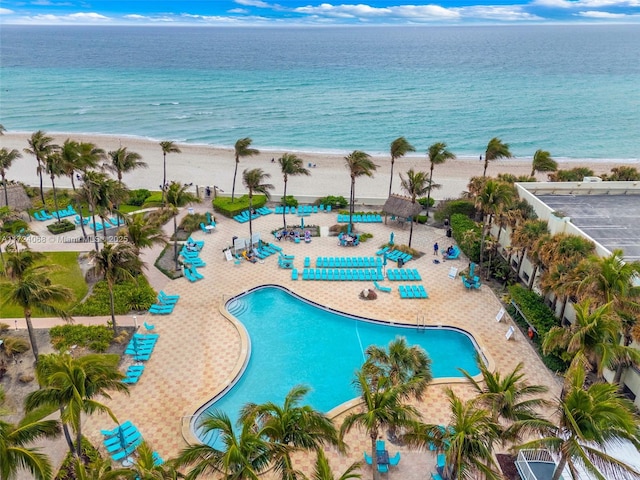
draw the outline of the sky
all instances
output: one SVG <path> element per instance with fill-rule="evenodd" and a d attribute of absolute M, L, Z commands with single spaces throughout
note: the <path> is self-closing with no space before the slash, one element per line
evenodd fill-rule
<path fill-rule="evenodd" d="M 385 0 L 363 0 L 347 3 L 305 0 L 283 0 L 276 2 L 264 0 L 17 0 L 0 0 L 0 24 L 47 25 L 170 25 L 233 26 L 253 25 L 272 26 L 305 25 L 432 25 L 489 24 L 583 23 L 640 23 L 640 0 L 436 0 L 432 3 Z"/>

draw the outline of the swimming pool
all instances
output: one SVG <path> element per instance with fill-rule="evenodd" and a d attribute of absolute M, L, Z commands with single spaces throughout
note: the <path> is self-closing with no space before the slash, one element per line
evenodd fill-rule
<path fill-rule="evenodd" d="M 225 308 L 245 326 L 251 343 L 250 355 L 244 371 L 232 388 L 210 401 L 196 412 L 191 423 L 192 430 L 200 440 L 210 444 L 213 440 L 198 434 L 199 419 L 205 412 L 215 409 L 223 410 L 234 422 L 241 407 L 248 402 L 261 403 L 268 401 L 281 402 L 292 387 L 301 384 L 310 385 L 311 391 L 304 401 L 320 411 L 327 412 L 358 395 L 353 386 L 354 373 L 364 363 L 364 352 L 369 345 L 386 346 L 399 335 L 404 336 L 409 345 L 421 345 L 432 359 L 432 373 L 434 378 L 463 377 L 458 368 L 464 369 L 474 376 L 480 372 L 475 358 L 478 350 L 474 340 L 469 334 L 459 329 L 436 327 L 420 328 L 395 325 L 342 314 L 310 302 L 281 287 L 265 285 L 228 300 Z"/>

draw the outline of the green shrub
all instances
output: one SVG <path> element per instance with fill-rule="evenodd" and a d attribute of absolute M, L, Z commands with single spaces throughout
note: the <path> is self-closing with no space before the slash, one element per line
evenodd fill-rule
<path fill-rule="evenodd" d="M 299 204 L 298 200 L 293 196 L 291 195 L 287 195 L 286 198 L 282 197 L 281 198 L 281 203 L 285 205 L 283 206 L 293 207 L 297 207 Z"/>
<path fill-rule="evenodd" d="M 428 207 L 433 207 L 435 204 L 435 199 L 431 197 L 427 198 L 428 197 L 417 198 L 417 202 L 425 208 L 426 208 L 427 204 L 428 201 Z"/>
<path fill-rule="evenodd" d="M 417 222 L 415 223 L 423 224 L 427 223 L 427 216 L 425 215 L 418 215 L 415 221 Z"/>
<path fill-rule="evenodd" d="M 367 240 L 373 238 L 373 234 L 369 233 L 363 233 L 362 235 L 361 233 L 359 238 L 362 243 L 366 242 Z"/>
<path fill-rule="evenodd" d="M 174 211 L 169 208 L 163 208 L 148 213 L 146 218 L 149 223 L 153 223 L 160 226 L 168 222 L 174 215 Z"/>
<path fill-rule="evenodd" d="M 52 327 L 50 331 L 51 344 L 59 351 L 66 351 L 73 345 L 87 347 L 97 353 L 102 353 L 107 350 L 113 339 L 114 334 L 112 329 L 104 325 L 91 325 L 87 326 L 79 324 L 69 324 Z"/>
<path fill-rule="evenodd" d="M 185 215 L 179 225 L 179 229 L 189 233 L 193 232 L 200 229 L 200 223 L 208 224 L 207 219 L 205 214 L 201 213 L 195 213 L 191 214 Z"/>
<path fill-rule="evenodd" d="M 343 208 L 348 205 L 348 201 L 342 196 L 327 196 L 321 198 L 317 200 L 314 204 L 319 205 L 324 205 L 325 207 L 329 205 L 334 209 L 337 208 Z"/>
<path fill-rule="evenodd" d="M 447 200 L 440 203 L 434 213 L 434 218 L 437 222 L 444 223 L 444 220 L 449 219 L 455 214 L 461 214 L 470 218 L 474 218 L 476 211 L 474 203 L 471 199 L 459 199 L 455 200 Z"/>
<path fill-rule="evenodd" d="M 75 472 L 75 457 L 71 452 L 67 452 L 64 460 L 54 480 L 76 480 L 78 477 Z M 81 441 L 81 455 L 84 460 L 86 465 L 96 464 L 98 462 L 103 460 L 97 448 L 94 447 L 84 436 Z"/>
<path fill-rule="evenodd" d="M 157 191 L 152 193 L 146 198 L 144 203 L 143 203 L 142 207 L 145 208 L 153 207 L 161 205 L 162 201 L 162 193 L 161 191 Z"/>
<path fill-rule="evenodd" d="M 134 281 L 123 282 L 114 286 L 114 306 L 116 315 L 123 315 L 128 313 L 133 310 L 147 310 L 155 301 L 156 297 L 156 293 L 149 285 L 145 277 L 141 275 Z M 71 312 L 74 315 L 98 316 L 105 315 L 110 315 L 110 303 L 108 286 L 105 281 L 99 281 L 94 287 L 92 294 L 82 303 L 74 307 Z"/>
<path fill-rule="evenodd" d="M 214 210 L 230 218 L 241 213 L 243 211 L 249 209 L 249 199 L 248 195 L 244 195 L 244 196 L 237 198 L 231 203 L 231 197 L 224 197 L 218 196 L 212 203 Z M 252 205 L 254 209 L 260 208 L 265 205 L 267 200 L 265 195 L 253 195 Z"/>
<path fill-rule="evenodd" d="M 138 206 L 142 206 L 145 202 L 151 195 L 150 191 L 146 189 L 138 189 L 130 192 L 128 202 L 127 200 L 127 205 Z"/>
<path fill-rule="evenodd" d="M 2 334 L 6 333 L 9 329 L 10 328 L 8 324 L 4 323 L 0 323 L 0 334 Z"/>
<path fill-rule="evenodd" d="M 58 222 L 55 222 L 47 226 L 48 231 L 55 235 L 75 230 L 75 225 L 70 221 L 66 219 L 63 219 Z"/>
<path fill-rule="evenodd" d="M 7 336 L 2 338 L 4 351 L 7 356 L 11 356 L 24 353 L 30 349 L 29 341 L 23 338 L 11 336 Z"/>
<path fill-rule="evenodd" d="M 460 248 L 471 261 L 478 262 L 480 257 L 481 229 L 480 225 L 472 220 L 468 216 L 457 213 L 451 216 L 451 227 L 453 236 Z"/>

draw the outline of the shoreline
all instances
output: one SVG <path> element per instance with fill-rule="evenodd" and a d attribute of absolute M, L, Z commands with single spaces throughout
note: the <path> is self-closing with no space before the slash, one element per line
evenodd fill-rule
<path fill-rule="evenodd" d="M 330 195 L 349 197 L 350 181 L 343 157 L 350 152 L 330 153 L 262 148 L 253 144 L 260 152 L 257 156 L 241 158 L 238 167 L 238 178 L 236 182 L 236 193 L 244 194 L 241 176 L 243 170 L 249 168 L 261 168 L 271 176 L 269 183 L 273 184 L 272 200 L 277 200 L 283 194 L 284 182 L 277 161 L 271 162 L 286 152 L 294 153 L 304 160 L 304 165 L 311 173 L 310 177 L 290 177 L 287 186 L 287 194 L 320 197 Z M 167 154 L 167 181 L 174 180 L 200 187 L 217 186 L 221 194 L 231 194 L 235 161 L 233 149 L 208 145 L 175 142 L 183 152 Z M 135 136 L 113 135 L 92 135 L 46 132 L 54 139 L 54 143 L 61 144 L 68 138 L 83 142 L 90 142 L 108 152 L 122 146 L 141 155 L 149 167 L 124 174 L 123 181 L 132 189 L 143 188 L 158 190 L 162 181 L 163 155 L 158 141 Z M 460 157 L 434 167 L 433 182 L 442 186 L 432 192 L 432 197 L 438 200 L 458 197 L 465 191 L 470 178 L 474 176 L 481 176 L 484 164 L 478 157 Z M 32 132 L 6 132 L 0 139 L 0 146 L 19 150 L 22 154 L 7 171 L 6 179 L 20 181 L 31 186 L 39 186 L 35 157 L 22 151 L 28 146 L 27 140 Z M 389 154 L 370 154 L 378 168 L 373 178 L 359 177 L 356 183 L 356 197 L 377 198 L 387 198 L 391 166 Z M 640 166 L 640 160 L 609 160 L 577 159 L 564 160 L 556 158 L 560 168 L 589 167 L 597 175 L 608 173 L 616 166 Z M 531 174 L 531 159 L 519 158 L 490 161 L 486 175 L 495 177 L 500 173 L 508 173 L 518 176 Z M 428 172 L 430 165 L 424 154 L 412 154 L 396 160 L 394 167 L 393 193 L 401 193 L 399 173 L 404 174 L 410 167 Z M 72 186 L 68 177 L 60 177 L 55 184 L 66 189 Z M 547 175 L 540 172 L 536 177 L 538 181 L 546 181 Z M 50 185 L 50 180 L 44 177 L 44 186 Z"/>

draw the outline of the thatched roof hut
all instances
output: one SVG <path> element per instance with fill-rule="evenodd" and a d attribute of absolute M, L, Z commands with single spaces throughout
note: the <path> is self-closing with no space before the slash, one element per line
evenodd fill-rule
<path fill-rule="evenodd" d="M 382 210 L 387 214 L 396 216 L 402 218 L 408 218 L 417 216 L 424 208 L 418 203 L 412 203 L 410 197 L 392 194 L 385 203 Z"/>
<path fill-rule="evenodd" d="M 21 184 L 7 184 L 7 192 L 9 205 L 17 211 L 22 211 L 27 210 L 32 207 L 32 203 Z M 5 206 L 4 186 L 0 185 L 0 207 Z"/>

